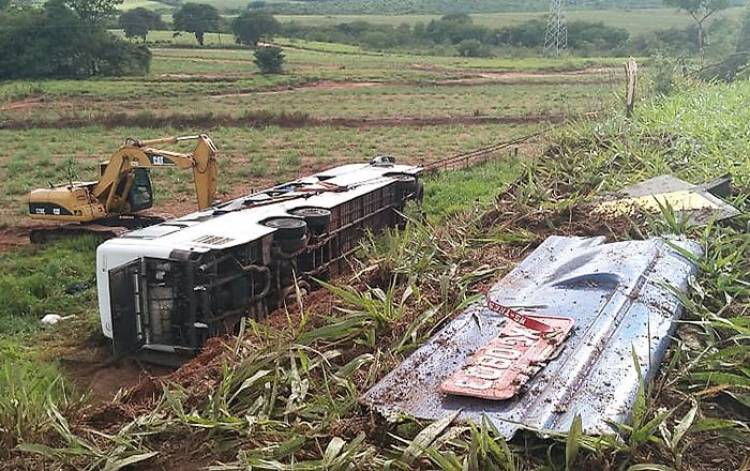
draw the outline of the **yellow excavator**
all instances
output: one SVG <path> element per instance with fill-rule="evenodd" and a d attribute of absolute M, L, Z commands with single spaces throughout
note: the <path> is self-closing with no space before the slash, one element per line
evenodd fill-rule
<path fill-rule="evenodd" d="M 125 143 L 109 160 L 100 164 L 100 177 L 98 181 L 88 182 L 72 182 L 32 191 L 28 196 L 29 214 L 32 219 L 39 220 L 72 223 L 59 226 L 45 226 L 33 228 L 30 233 L 31 242 L 39 243 L 81 233 L 94 233 L 104 237 L 111 237 L 119 235 L 127 230 L 148 226 L 164 221 L 159 217 L 139 215 L 139 212 L 153 207 L 153 194 L 150 172 L 151 168 L 172 167 L 192 170 L 199 210 L 213 205 L 216 194 L 218 171 L 216 147 L 207 135 L 197 135 L 146 140 L 127 139 Z M 195 148 L 190 154 L 158 149 L 152 146 L 176 144 L 184 141 L 198 141 Z"/>

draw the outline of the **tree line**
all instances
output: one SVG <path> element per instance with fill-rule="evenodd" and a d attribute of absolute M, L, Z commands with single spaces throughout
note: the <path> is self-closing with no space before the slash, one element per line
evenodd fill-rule
<path fill-rule="evenodd" d="M 142 75 L 148 72 L 152 55 L 145 44 L 137 44 L 121 39 L 108 30 L 113 26 L 123 28 L 126 38 L 139 38 L 145 43 L 148 31 L 168 29 L 160 14 L 144 8 L 136 8 L 122 13 L 117 17 L 117 7 L 123 0 L 49 0 L 41 6 L 25 5 L 11 5 L 10 0 L 0 0 L 0 49 L 4 50 L 0 58 L 0 79 L 32 78 L 41 77 L 82 78 L 96 76 Z M 220 30 L 226 21 L 212 5 L 186 2 L 173 13 L 173 26 L 176 30 L 194 33 L 197 43 L 203 46 L 205 33 Z M 255 47 L 265 38 L 269 38 L 281 30 L 281 26 L 272 15 L 266 12 L 251 11 L 234 18 L 230 25 L 238 43 Z M 284 57 L 280 48 L 268 46 L 255 51 L 255 62 L 263 73 L 281 73 Z M 116 16 L 116 24 L 111 23 Z"/>
<path fill-rule="evenodd" d="M 360 45 L 366 48 L 381 50 L 397 48 L 415 51 L 476 57 L 498 55 L 536 55 L 543 46 L 546 22 L 540 19 L 500 28 L 491 28 L 475 24 L 469 14 L 453 13 L 425 23 L 390 25 L 359 21 L 327 26 L 310 26 L 292 22 L 280 24 L 261 2 L 253 2 L 239 15 L 231 19 L 223 17 L 213 5 L 198 3 L 182 3 L 172 12 L 172 25 L 167 25 L 160 14 L 144 8 L 136 8 L 122 13 L 114 20 L 117 5 L 123 0 L 49 0 L 41 7 L 11 7 L 8 0 L 0 0 L 0 46 L 5 52 L 0 59 L 0 78 L 41 77 L 85 77 L 97 75 L 118 75 L 141 74 L 148 72 L 151 55 L 145 45 L 121 40 L 109 32 L 107 28 L 120 27 L 127 38 L 138 39 L 145 43 L 149 31 L 171 29 L 193 33 L 198 45 L 205 45 L 205 34 L 209 32 L 232 32 L 237 43 L 256 48 L 255 61 L 264 73 L 280 73 L 284 59 L 281 49 L 265 45 L 274 35 L 318 41 Z M 707 47 L 720 50 L 722 54 L 735 53 L 734 43 L 746 36 L 750 26 L 725 18 L 708 23 L 715 14 L 730 5 L 729 0 L 665 0 L 666 4 L 685 10 L 695 21 L 689 28 L 658 31 L 633 37 L 626 30 L 596 22 L 573 21 L 568 24 L 568 46 L 577 55 L 665 54 L 674 56 L 700 53 L 703 57 Z"/>
<path fill-rule="evenodd" d="M 544 40 L 545 21 L 534 20 L 498 29 L 489 28 L 474 24 L 472 18 L 465 14 L 450 14 L 428 23 L 404 24 L 395 26 L 359 21 L 328 26 L 308 26 L 293 22 L 281 24 L 265 9 L 248 9 L 230 21 L 222 17 L 216 8 L 208 4 L 186 3 L 173 13 L 173 30 L 194 33 L 198 45 L 204 45 L 206 32 L 231 32 L 240 44 L 255 46 L 262 40 L 278 34 L 291 38 L 359 45 L 373 49 L 410 48 L 434 48 L 438 46 L 453 46 L 459 55 L 476 57 L 493 55 L 493 47 L 541 48 Z M 569 44 L 576 50 L 594 52 L 612 51 L 625 45 L 630 35 L 625 29 L 608 26 L 602 23 L 577 21 L 569 24 Z M 142 7 L 121 14 L 119 24 L 127 37 L 145 40 L 148 31 L 167 27 L 154 13 Z"/>
<path fill-rule="evenodd" d="M 98 75 L 126 75 L 147 73 L 152 55 L 147 48 L 120 39 L 108 32 L 105 26 L 105 19 L 113 14 L 118 0 L 49 0 L 40 7 L 32 6 L 12 7 L 7 0 L 0 0 L 0 48 L 4 52 L 0 56 L 0 78 L 5 79 L 36 77 L 88 77 Z"/>
<path fill-rule="evenodd" d="M 155 30 L 165 30 L 184 31 L 194 34 L 197 44 L 203 46 L 205 42 L 205 34 L 210 32 L 233 33 L 237 43 L 255 47 L 262 39 L 269 39 L 282 31 L 282 26 L 270 13 L 263 11 L 248 11 L 241 14 L 230 21 L 220 15 L 216 8 L 209 4 L 187 3 L 182 5 L 172 15 L 172 29 L 165 24 L 160 15 L 143 7 L 139 7 L 125 12 L 120 15 L 118 22 L 118 26 L 123 29 L 125 36 L 129 38 L 138 38 L 145 42 L 149 32 Z"/>
<path fill-rule="evenodd" d="M 254 6 L 261 6 L 276 14 L 305 15 L 335 15 L 350 14 L 365 15 L 369 14 L 382 15 L 426 14 L 441 15 L 457 12 L 477 13 L 534 12 L 546 13 L 549 9 L 549 0 L 292 0 L 288 1 L 274 0 L 253 0 Z M 651 8 L 659 8 L 663 6 L 662 0 L 567 0 L 566 5 L 568 9 L 609 10 L 621 10 Z M 740 6 L 745 4 L 747 0 L 729 0 L 732 5 Z M 236 14 L 240 12 L 227 10 L 227 14 Z"/>
<path fill-rule="evenodd" d="M 185 3 L 172 14 L 174 30 L 194 33 L 198 45 L 204 45 L 205 32 L 233 33 L 238 43 L 255 46 L 263 39 L 278 35 L 291 38 L 356 45 L 375 50 L 401 49 L 418 52 L 476 57 L 499 55 L 537 55 L 544 42 L 546 21 L 542 18 L 500 28 L 492 28 L 474 24 L 471 16 L 461 13 L 448 14 L 426 23 L 391 25 L 357 21 L 332 25 L 314 26 L 291 22 L 279 24 L 264 1 L 254 1 L 234 19 L 223 18 L 216 8 L 207 4 Z M 675 28 L 633 36 L 627 30 L 597 22 L 573 21 L 568 24 L 568 46 L 575 55 L 647 55 L 664 54 L 681 56 L 704 52 L 707 46 L 712 46 L 718 56 L 732 48 L 717 48 L 716 44 L 731 42 L 738 33 L 738 22 L 724 18 L 709 23 L 716 13 L 731 5 L 730 0 L 665 0 L 664 5 L 682 9 L 695 20 L 688 28 Z M 128 37 L 139 37 L 145 41 L 148 30 L 168 28 L 156 14 L 142 7 L 122 14 L 119 25 Z M 712 44 L 708 38 L 718 38 Z"/>
<path fill-rule="evenodd" d="M 499 52 L 507 52 L 507 48 L 519 48 L 537 51 L 544 45 L 546 22 L 542 20 L 533 20 L 500 28 L 491 28 L 474 24 L 472 18 L 465 14 L 450 14 L 427 23 L 403 24 L 397 26 L 369 23 L 360 21 L 329 26 L 315 27 L 291 23 L 285 25 L 283 31 L 284 36 L 301 38 L 309 40 L 355 44 L 374 49 L 404 48 L 409 49 L 420 49 L 432 52 L 453 48 L 458 55 L 473 57 L 491 56 Z M 612 27 L 599 22 L 572 21 L 568 26 L 568 39 L 570 47 L 582 53 L 603 53 L 615 51 L 626 44 L 631 35 L 624 28 Z"/>

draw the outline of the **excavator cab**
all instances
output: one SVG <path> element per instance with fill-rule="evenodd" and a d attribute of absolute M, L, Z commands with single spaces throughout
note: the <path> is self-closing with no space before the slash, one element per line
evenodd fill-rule
<path fill-rule="evenodd" d="M 112 194 L 109 198 L 110 209 L 116 210 L 118 214 L 131 214 L 153 207 L 153 189 L 150 174 L 150 169 L 142 167 L 135 167 L 122 174 L 115 186 Z"/>
<path fill-rule="evenodd" d="M 127 200 L 131 211 L 136 212 L 152 208 L 154 199 L 153 196 L 153 189 L 149 169 L 145 168 L 135 168 L 133 171 L 133 183 L 130 189 Z"/>

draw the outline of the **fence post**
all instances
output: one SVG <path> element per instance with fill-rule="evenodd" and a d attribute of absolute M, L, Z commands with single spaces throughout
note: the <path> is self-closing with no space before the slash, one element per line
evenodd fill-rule
<path fill-rule="evenodd" d="M 634 58 L 630 57 L 625 65 L 626 81 L 626 116 L 631 119 L 634 107 L 637 80 L 637 64 Z"/>

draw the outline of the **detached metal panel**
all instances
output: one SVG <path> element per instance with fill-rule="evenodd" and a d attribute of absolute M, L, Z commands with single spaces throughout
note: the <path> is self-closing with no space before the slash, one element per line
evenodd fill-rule
<path fill-rule="evenodd" d="M 435 420 L 460 410 L 459 419 L 478 423 L 485 414 L 507 439 L 521 429 L 568 431 L 576 414 L 581 414 L 586 434 L 599 434 L 612 432 L 606 421 L 625 422 L 629 417 L 639 383 L 630 348 L 636 351 L 644 376 L 650 380 L 663 360 L 682 307 L 666 285 L 683 292 L 687 290 L 688 279 L 698 271 L 694 264 L 674 250 L 662 239 L 605 244 L 604 238 L 554 237 L 549 238 L 514 270 L 493 287 L 489 295 L 493 301 L 539 315 L 574 317 L 575 325 L 563 351 L 528 382 L 525 389 L 512 399 L 497 401 L 447 395 L 439 391 L 440 382 L 464 365 L 470 356 L 497 336 L 507 320 L 478 303 L 470 307 L 363 396 L 362 401 L 391 419 L 402 414 Z M 688 241 L 672 242 L 695 255 L 700 255 L 700 247 Z"/>
<path fill-rule="evenodd" d="M 597 210 L 604 213 L 625 214 L 631 213 L 635 208 L 654 213 L 659 213 L 662 206 L 669 206 L 681 217 L 685 217 L 689 223 L 697 225 L 704 225 L 713 220 L 720 221 L 738 216 L 741 212 L 718 196 L 726 197 L 730 192 L 731 180 L 728 176 L 704 185 L 694 185 L 669 175 L 662 175 L 622 189 L 599 204 Z"/>

